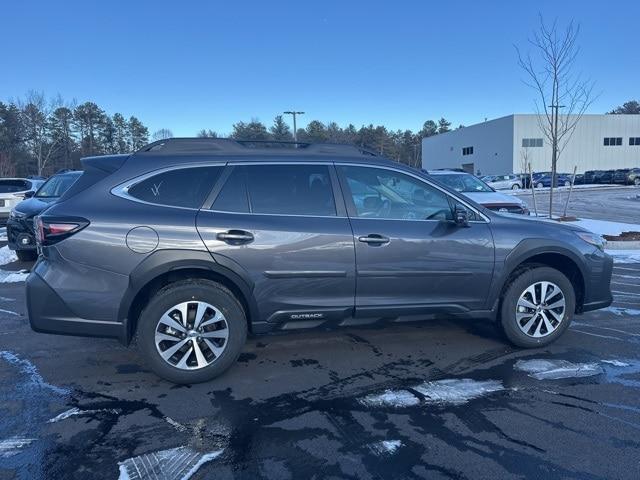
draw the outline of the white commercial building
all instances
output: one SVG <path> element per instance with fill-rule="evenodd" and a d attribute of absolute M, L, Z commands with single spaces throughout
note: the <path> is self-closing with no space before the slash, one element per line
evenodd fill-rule
<path fill-rule="evenodd" d="M 541 132 L 538 114 L 515 114 L 422 139 L 422 168 L 429 170 L 441 168 L 462 168 L 467 171 L 482 175 L 520 173 L 526 171 L 525 165 L 530 162 L 533 171 L 550 171 L 552 151 L 550 143 Z M 590 114 L 581 118 L 559 158 L 558 171 L 571 173 L 575 165 L 579 174 L 589 170 L 604 170 L 633 167 L 640 167 L 640 115 L 620 115 Z"/>

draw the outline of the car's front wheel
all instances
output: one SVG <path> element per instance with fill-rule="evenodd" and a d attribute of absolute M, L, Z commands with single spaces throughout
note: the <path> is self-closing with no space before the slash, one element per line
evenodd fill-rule
<path fill-rule="evenodd" d="M 537 188 L 543 188 L 544 186 L 544 184 L 540 182 L 540 183 L 537 184 Z"/>
<path fill-rule="evenodd" d="M 513 189 L 511 190 L 516 190 L 521 189 L 521 186 L 518 184 L 513 184 L 511 188 Z"/>
<path fill-rule="evenodd" d="M 243 307 L 230 290 L 220 284 L 207 280 L 200 279 L 180 281 L 170 284 L 157 292 L 140 315 L 138 330 L 138 347 L 151 369 L 161 377 L 174 383 L 185 384 L 204 382 L 219 376 L 235 362 L 245 342 L 247 333 L 247 322 Z"/>
<path fill-rule="evenodd" d="M 568 327 L 572 319 L 575 308 L 575 292 L 571 282 L 564 274 L 557 270 L 549 267 L 533 267 L 524 271 L 515 277 L 507 288 L 503 298 L 500 312 L 502 328 L 510 341 L 518 346 L 528 348 L 544 346 L 556 340 Z"/>

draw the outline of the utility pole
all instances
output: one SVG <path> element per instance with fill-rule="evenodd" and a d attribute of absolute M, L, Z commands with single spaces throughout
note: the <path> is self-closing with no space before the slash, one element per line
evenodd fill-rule
<path fill-rule="evenodd" d="M 284 114 L 292 115 L 293 119 L 293 133 L 294 141 L 296 144 L 296 148 L 297 146 L 297 126 L 296 119 L 297 115 L 301 115 L 305 113 L 306 112 L 300 111 L 285 111 Z"/>
<path fill-rule="evenodd" d="M 552 109 L 552 169 L 550 191 L 550 197 L 549 218 L 552 219 L 553 197 L 553 193 L 555 185 L 557 167 L 558 153 L 558 123 L 559 109 L 566 107 L 563 105 L 559 105 L 556 103 L 548 106 Z"/>

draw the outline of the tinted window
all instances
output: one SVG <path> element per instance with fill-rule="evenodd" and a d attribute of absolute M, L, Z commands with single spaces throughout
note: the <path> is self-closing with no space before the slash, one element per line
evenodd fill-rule
<path fill-rule="evenodd" d="M 425 219 L 452 219 L 452 211 L 446 194 L 430 185 L 415 178 L 392 170 L 364 167 L 349 167 L 340 167 L 346 178 L 358 217 L 369 218 L 402 219 L 414 220 Z"/>
<path fill-rule="evenodd" d="M 265 214 L 313 215 L 322 216 L 336 216 L 336 211 L 328 167 L 323 165 L 252 165 L 245 167 L 251 212 Z"/>
<path fill-rule="evenodd" d="M 215 210 L 228 212 L 249 213 L 249 206 L 246 185 L 246 175 L 244 167 L 235 167 L 232 173 L 228 178 L 213 204 L 212 209 Z"/>
<path fill-rule="evenodd" d="M 13 179 L 8 180 L 0 180 L 0 193 L 9 193 L 25 191 L 30 189 L 31 183 L 25 180 Z"/>
<path fill-rule="evenodd" d="M 128 192 L 131 196 L 146 202 L 164 205 L 193 208 L 200 208 L 218 177 L 223 167 L 192 167 L 172 170 L 157 174 L 138 183 L 131 187 Z"/>

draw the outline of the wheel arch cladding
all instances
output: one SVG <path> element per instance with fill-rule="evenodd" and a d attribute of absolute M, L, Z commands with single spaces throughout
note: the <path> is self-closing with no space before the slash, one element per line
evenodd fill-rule
<path fill-rule="evenodd" d="M 193 279 L 206 279 L 217 282 L 229 289 L 243 306 L 250 331 L 252 320 L 258 319 L 258 311 L 252 293 L 252 285 L 243 276 L 242 272 L 237 272 L 216 263 L 208 252 L 176 250 L 156 252 L 143 261 L 132 273 L 130 277 L 130 287 L 120 306 L 119 317 L 126 327 L 126 344 L 132 339 L 136 331 L 139 316 L 151 297 L 159 290 L 167 284 L 182 280 Z"/>
<path fill-rule="evenodd" d="M 564 274 L 570 281 L 574 290 L 576 301 L 576 312 L 580 311 L 584 301 L 585 287 L 585 280 L 584 273 L 576 260 L 571 257 L 574 255 L 567 251 L 557 250 L 534 251 L 528 256 L 518 259 L 518 263 L 512 266 L 502 286 L 500 296 L 500 302 L 513 277 L 519 274 L 526 269 L 538 266 L 546 266 L 557 270 Z"/>

